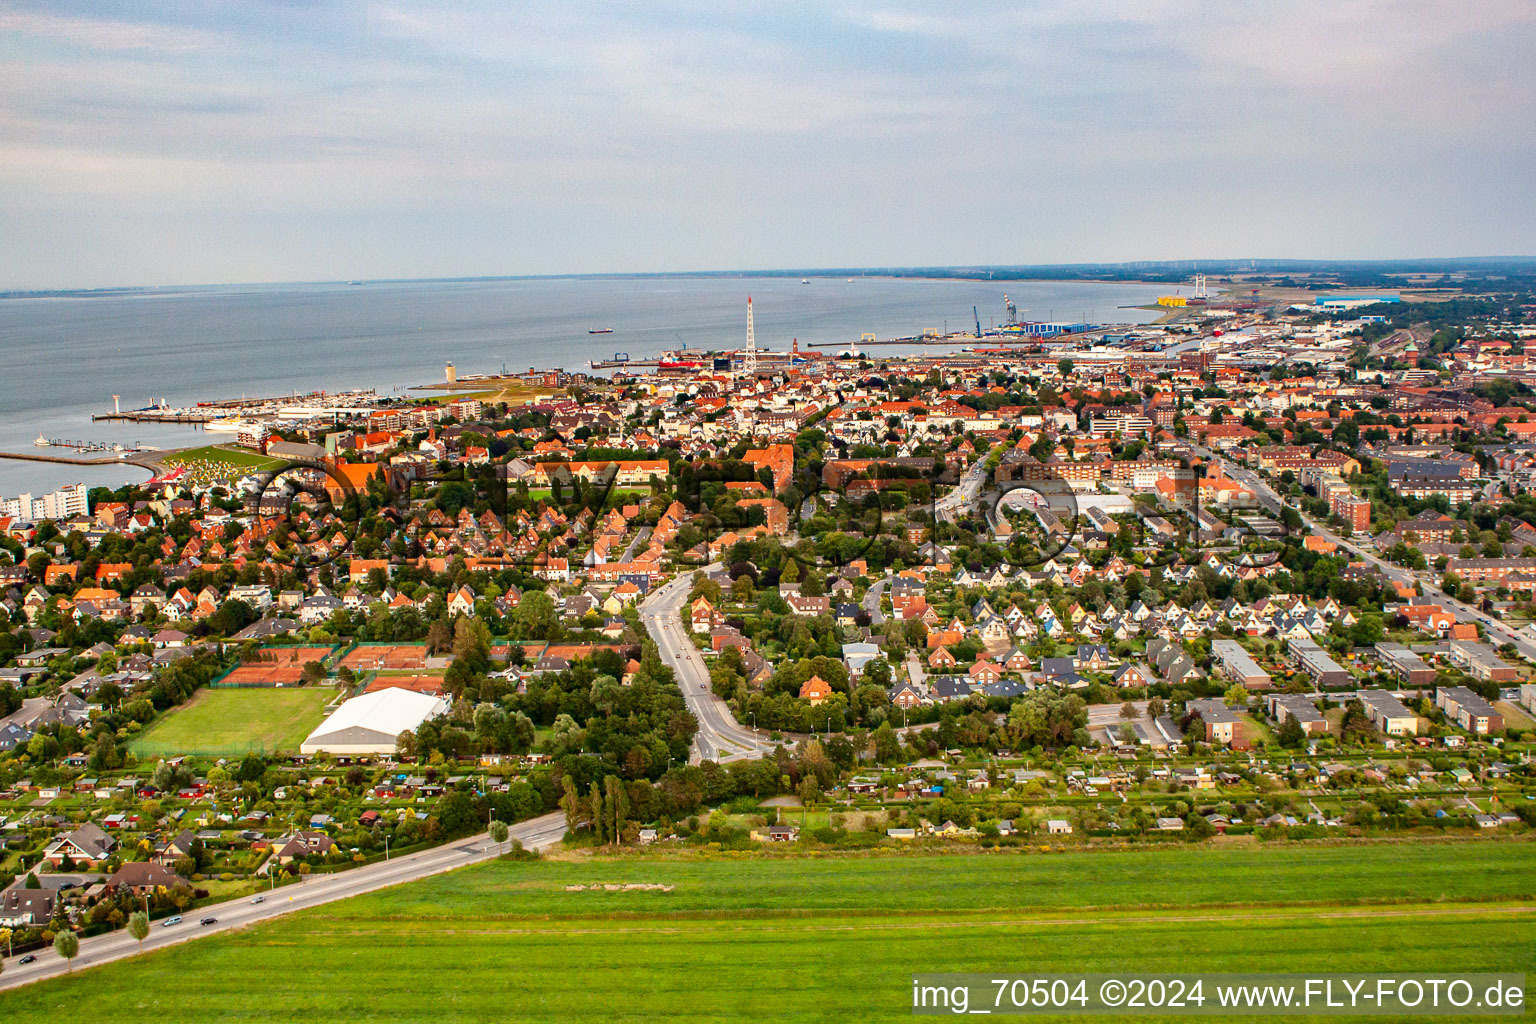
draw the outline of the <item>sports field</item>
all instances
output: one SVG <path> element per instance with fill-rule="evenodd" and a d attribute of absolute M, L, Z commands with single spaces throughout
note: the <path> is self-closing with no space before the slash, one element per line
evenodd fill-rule
<path fill-rule="evenodd" d="M 368 671 L 421 669 L 426 668 L 427 648 L 426 644 L 362 644 L 349 651 L 341 660 L 340 664 L 357 672 Z"/>
<path fill-rule="evenodd" d="M 6 994 L 7 1021 L 50 1021 L 86 1001 L 123 1008 L 144 1019 L 416 1021 L 857 1021 L 908 1019 L 914 972 L 1187 971 L 1523 971 L 1536 976 L 1536 887 L 1528 842 L 1223 849 L 1200 847 L 1129 853 L 922 855 L 846 858 L 745 857 L 701 860 L 665 855 L 488 864 L 302 913 L 265 926 L 204 940 Z M 668 883 L 673 891 L 566 891 L 567 884 Z"/>
<path fill-rule="evenodd" d="M 330 687 L 209 689 L 200 690 L 189 703 L 165 714 L 129 745 L 138 757 L 162 757 L 183 754 L 230 756 L 251 752 L 296 751 L 304 738 L 323 720 L 323 708 L 337 693 Z"/>

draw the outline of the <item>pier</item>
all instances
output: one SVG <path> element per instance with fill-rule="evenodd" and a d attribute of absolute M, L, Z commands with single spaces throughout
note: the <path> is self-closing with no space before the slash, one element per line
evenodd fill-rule
<path fill-rule="evenodd" d="M 143 451 L 158 451 L 158 448 L 137 443 L 130 446 L 115 443 L 43 438 L 36 442 L 37 447 L 49 447 L 68 448 L 84 453 L 100 452 L 127 453 L 131 454 Z"/>
<path fill-rule="evenodd" d="M 152 423 L 205 424 L 220 417 L 212 413 L 192 412 L 181 410 L 158 410 L 152 409 L 133 411 L 92 414 L 92 421 L 112 421 Z"/>
<path fill-rule="evenodd" d="M 134 465 L 157 475 L 163 472 L 165 467 L 159 458 L 172 452 L 156 452 L 154 456 L 126 451 L 120 456 L 103 457 L 83 459 L 26 452 L 0 451 L 0 459 L 6 459 L 76 466 Z"/>

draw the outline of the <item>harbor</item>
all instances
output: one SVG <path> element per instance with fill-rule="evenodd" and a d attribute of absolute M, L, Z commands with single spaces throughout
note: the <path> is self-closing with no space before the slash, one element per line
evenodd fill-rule
<path fill-rule="evenodd" d="M 137 442 L 131 445 L 116 443 L 60 439 L 51 439 L 41 435 L 34 440 L 34 445 L 42 448 L 51 447 L 72 449 L 82 453 L 111 452 L 118 454 L 132 454 L 142 451 L 158 451 L 158 447 L 145 445 Z"/>
<path fill-rule="evenodd" d="M 157 423 L 195 425 L 206 424 L 222 417 L 217 413 L 171 409 L 145 409 L 147 410 L 116 411 L 91 415 L 92 422 L 110 421 L 144 423 Z"/>

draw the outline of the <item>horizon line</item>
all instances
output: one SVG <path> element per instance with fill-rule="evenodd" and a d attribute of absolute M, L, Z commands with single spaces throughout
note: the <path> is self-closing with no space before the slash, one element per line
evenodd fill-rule
<path fill-rule="evenodd" d="M 1153 272 L 1186 269 L 1193 273 L 1316 272 L 1330 268 L 1429 268 L 1442 273 L 1461 267 L 1472 269 L 1503 264 L 1536 266 L 1536 255 L 1484 255 L 1443 257 L 1334 259 L 1330 258 L 1263 257 L 1010 264 L 922 264 L 849 267 L 800 267 L 658 271 L 628 271 L 304 279 L 260 281 L 196 282 L 27 289 L 17 288 L 0 289 L 0 298 L 66 297 L 221 288 L 391 284 L 470 283 L 541 280 L 588 280 L 654 278 L 845 276 L 886 277 L 896 275 L 919 278 L 930 275 L 955 280 L 988 280 L 986 276 L 996 272 L 1117 271 L 1143 270 Z M 1208 264 L 1209 270 L 1200 271 L 1199 264 Z M 1124 278 L 1121 283 L 1133 283 L 1135 278 Z"/>

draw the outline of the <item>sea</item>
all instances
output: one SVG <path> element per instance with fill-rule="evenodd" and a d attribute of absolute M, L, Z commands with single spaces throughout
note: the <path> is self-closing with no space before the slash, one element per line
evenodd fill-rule
<path fill-rule="evenodd" d="M 0 383 L 0 450 L 74 456 L 68 449 L 34 447 L 34 437 L 167 448 L 228 441 L 231 436 L 194 427 L 95 421 L 90 416 L 112 410 L 114 394 L 125 411 L 161 403 L 180 408 L 209 400 L 372 388 L 387 396 L 441 380 L 450 360 L 461 375 L 559 367 L 585 371 L 589 361 L 626 353 L 636 360 L 670 350 L 740 347 L 745 340 L 747 298 L 752 296 L 758 348 L 785 351 L 793 342 L 852 345 L 869 332 L 882 339 L 974 328 L 973 306 L 984 328 L 1004 321 L 1006 293 L 1026 320 L 1137 324 L 1155 319 L 1156 313 L 1132 307 L 1153 302 L 1163 287 L 1132 283 L 1012 282 L 867 276 L 828 277 L 637 276 L 184 287 L 75 295 L 0 297 L 0 349 L 6 370 Z M 148 477 L 131 465 L 73 466 L 0 459 L 0 496 L 45 492 L 65 485 L 116 486 Z M 921 349 L 885 347 L 873 354 L 912 353 Z"/>

